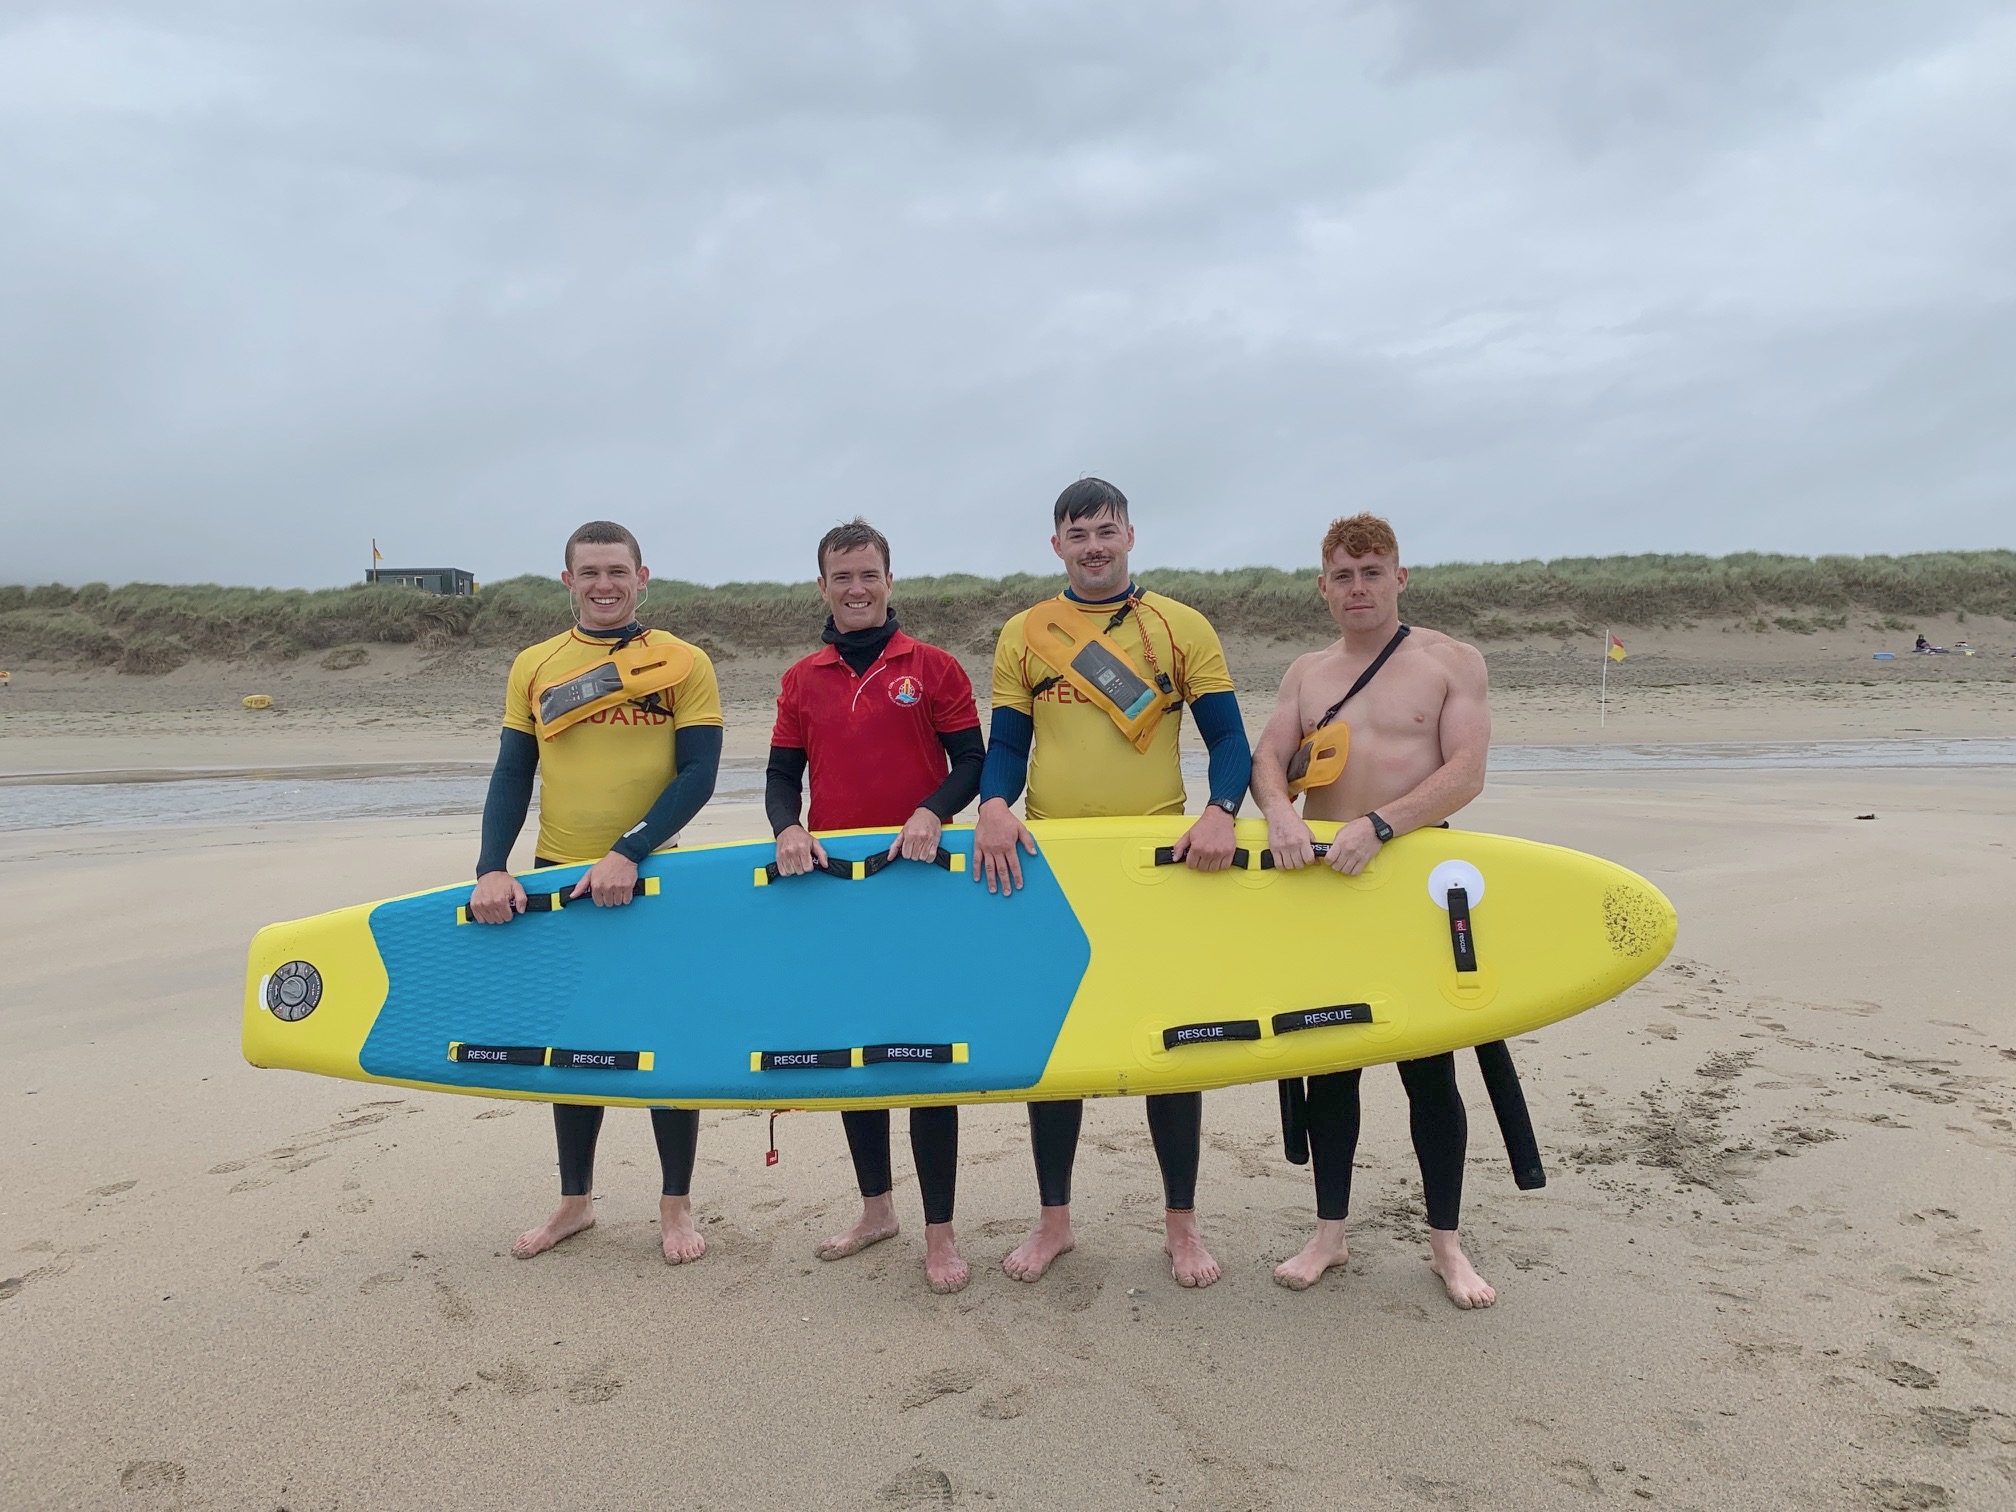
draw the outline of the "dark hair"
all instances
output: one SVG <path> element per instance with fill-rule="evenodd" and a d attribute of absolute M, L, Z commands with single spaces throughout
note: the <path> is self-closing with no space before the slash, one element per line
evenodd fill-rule
<path fill-rule="evenodd" d="M 1067 519 L 1080 520 L 1110 510 L 1118 520 L 1124 523 L 1129 520 L 1127 497 L 1116 487 L 1103 479 L 1087 476 L 1071 484 L 1058 497 L 1053 508 L 1053 527 L 1061 528 Z"/>
<path fill-rule="evenodd" d="M 890 548 L 886 537 L 860 517 L 834 527 L 821 538 L 818 548 L 819 577 L 825 576 L 825 558 L 829 551 L 848 551 L 870 546 L 878 548 L 882 557 L 885 574 L 890 572 Z"/>
<path fill-rule="evenodd" d="M 595 520 L 581 525 L 568 538 L 564 552 L 564 561 L 568 570 L 572 571 L 575 546 L 583 544 L 612 545 L 619 544 L 627 546 L 632 557 L 634 567 L 641 567 L 641 548 L 631 531 L 619 524 L 604 520 Z"/>

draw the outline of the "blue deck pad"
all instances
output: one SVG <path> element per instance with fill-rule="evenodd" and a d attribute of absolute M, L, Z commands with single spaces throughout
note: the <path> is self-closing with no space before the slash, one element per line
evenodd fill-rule
<path fill-rule="evenodd" d="M 651 857 L 641 874 L 660 878 L 660 893 L 611 910 L 576 901 L 559 913 L 527 914 L 499 927 L 455 922 L 472 889 L 452 889 L 379 905 L 369 919 L 391 986 L 359 1059 L 372 1076 L 551 1095 L 607 1095 L 669 1102 L 708 1097 L 788 1104 L 804 1099 L 1020 1089 L 1039 1080 L 1090 959 L 1089 940 L 1043 857 L 1023 857 L 1024 889 L 1004 899 L 965 873 L 900 860 L 869 879 L 846 881 L 816 873 L 755 886 L 752 873 L 774 858 L 774 845 L 761 843 Z M 964 1064 L 890 1064 L 833 1070 L 750 1070 L 751 1051 L 820 1050 L 910 1042 L 968 1044 Z M 450 1042 L 653 1052 L 650 1072 L 459 1064 L 446 1058 Z M 888 850 L 895 831 L 824 841 L 834 858 L 861 859 Z M 586 866 L 541 870 L 535 888 L 572 886 Z M 971 857 L 971 832 L 946 834 L 945 848 Z"/>

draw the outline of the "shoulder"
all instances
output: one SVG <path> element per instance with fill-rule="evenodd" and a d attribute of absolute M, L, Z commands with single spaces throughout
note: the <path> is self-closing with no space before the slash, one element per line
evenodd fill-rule
<path fill-rule="evenodd" d="M 1467 682 L 1482 679 L 1486 670 L 1482 653 L 1474 646 L 1437 630 L 1415 627 L 1410 632 L 1409 641 L 1418 645 L 1418 653 L 1433 660 L 1455 681 Z"/>
<path fill-rule="evenodd" d="M 998 638 L 998 644 L 1003 647 L 1020 645 L 1026 642 L 1026 626 L 1031 610 L 1026 609 L 1011 616 L 1004 624 Z"/>
<path fill-rule="evenodd" d="M 567 649 L 574 639 L 571 629 L 529 646 L 519 652 L 512 662 L 511 675 L 514 681 L 521 676 L 530 674 L 555 655 Z"/>
<path fill-rule="evenodd" d="M 1152 591 L 1144 591 L 1139 598 L 1143 608 L 1160 615 L 1180 635 L 1188 637 L 1215 637 L 1217 632 L 1203 612 L 1183 602 Z"/>
<path fill-rule="evenodd" d="M 645 645 L 656 648 L 675 648 L 685 651 L 693 660 L 695 671 L 705 668 L 711 675 L 712 663 L 710 655 L 697 644 L 664 629 L 654 627 L 646 630 L 639 640 Z"/>

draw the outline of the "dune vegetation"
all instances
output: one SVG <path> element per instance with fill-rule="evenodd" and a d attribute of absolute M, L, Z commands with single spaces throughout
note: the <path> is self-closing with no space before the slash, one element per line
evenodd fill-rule
<path fill-rule="evenodd" d="M 1481 640 L 1590 633 L 1597 628 L 1741 619 L 1760 629 L 1801 633 L 1842 627 L 1858 613 L 1897 630 L 1910 618 L 1959 612 L 2016 618 L 2016 550 L 1854 557 L 1644 555 L 1499 563 L 1453 563 L 1414 569 L 1405 600 L 1409 619 Z M 0 659 L 111 666 L 136 674 L 161 673 L 192 659 L 282 659 L 343 649 L 374 644 L 521 646 L 567 625 L 569 600 L 557 579 L 528 575 L 488 584 L 473 598 L 446 598 L 386 585 L 303 590 L 160 584 L 0 586 Z M 822 612 L 813 583 L 729 583 L 716 586 L 655 580 L 641 618 L 720 649 L 777 650 L 799 646 Z M 1248 568 L 1215 572 L 1144 568 L 1138 581 L 1200 607 L 1226 634 L 1320 636 L 1326 624 L 1308 573 Z M 1004 618 L 1063 586 L 1061 576 L 950 576 L 899 578 L 896 608 L 917 633 L 962 651 L 982 651 Z"/>

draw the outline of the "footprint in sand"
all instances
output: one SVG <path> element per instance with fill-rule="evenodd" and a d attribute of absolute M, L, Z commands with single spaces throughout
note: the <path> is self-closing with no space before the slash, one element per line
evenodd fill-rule
<path fill-rule="evenodd" d="M 1951 1494 L 1947 1489 L 1934 1483 L 1919 1481 L 1902 1481 L 1887 1477 L 1868 1482 L 1865 1487 L 1871 1504 L 1888 1512 L 1926 1512 L 1951 1506 Z"/>
<path fill-rule="evenodd" d="M 1008 1392 L 981 1402 L 977 1409 L 979 1417 L 993 1421 L 1010 1421 L 1023 1415 L 1029 1405 L 1029 1393 L 1025 1387 L 1016 1387 Z"/>
<path fill-rule="evenodd" d="M 906 1468 L 877 1491 L 877 1500 L 885 1506 L 896 1508 L 950 1507 L 954 1505 L 954 1490 L 950 1475 L 935 1466 L 920 1464 Z"/>
<path fill-rule="evenodd" d="M 185 1466 L 171 1461 L 151 1459 L 130 1461 L 119 1473 L 119 1486 L 122 1491 L 130 1493 L 167 1492 L 175 1495 L 179 1505 L 181 1491 L 187 1479 Z"/>
<path fill-rule="evenodd" d="M 104 1185 L 91 1189 L 89 1196 L 108 1197 L 117 1195 L 132 1189 L 138 1184 L 137 1179 L 130 1179 Z"/>
<path fill-rule="evenodd" d="M 434 1283 L 437 1307 L 444 1321 L 454 1326 L 466 1326 L 474 1321 L 475 1310 L 467 1300 L 445 1282 L 437 1279 Z"/>
<path fill-rule="evenodd" d="M 599 1405 L 613 1399 L 627 1384 L 623 1378 L 615 1374 L 611 1362 L 605 1360 L 589 1367 L 569 1381 L 567 1389 L 568 1401 L 577 1406 Z"/>
<path fill-rule="evenodd" d="M 514 1359 L 506 1359 L 497 1365 L 478 1369 L 476 1373 L 479 1379 L 495 1386 L 511 1399 L 522 1398 L 536 1393 L 542 1388 L 531 1370 L 521 1362 Z"/>
<path fill-rule="evenodd" d="M 930 1371 L 917 1378 L 901 1403 L 901 1410 L 910 1410 L 923 1407 L 944 1397 L 962 1394 L 974 1388 L 983 1379 L 979 1371 L 958 1367 L 949 1367 Z"/>

